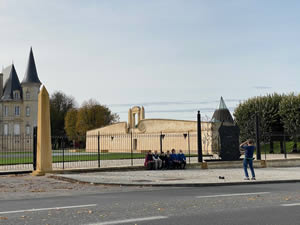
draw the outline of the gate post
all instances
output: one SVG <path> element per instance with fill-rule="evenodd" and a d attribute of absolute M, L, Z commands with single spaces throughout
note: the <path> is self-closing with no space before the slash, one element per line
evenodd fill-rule
<path fill-rule="evenodd" d="M 160 154 L 161 152 L 161 155 L 163 150 L 162 143 L 164 136 L 161 131 L 160 138 Z"/>
<path fill-rule="evenodd" d="M 37 129 L 36 125 L 33 129 L 33 170 L 36 170 L 37 160 Z"/>
<path fill-rule="evenodd" d="M 190 161 L 191 157 L 190 148 L 190 135 L 189 130 L 187 134 L 188 138 L 188 146 L 189 160 L 189 165 L 191 162 Z"/>
<path fill-rule="evenodd" d="M 259 117 L 257 113 L 255 115 L 256 133 L 256 154 L 257 160 L 261 160 L 261 154 L 260 143 L 260 139 L 259 124 Z"/>
<path fill-rule="evenodd" d="M 197 118 L 197 136 L 198 152 L 198 162 L 203 162 L 202 148 L 202 144 L 201 129 L 201 116 L 200 111 L 198 111 Z"/>
<path fill-rule="evenodd" d="M 98 156 L 98 166 L 100 169 L 100 132 L 98 132 L 97 140 L 97 144 Z"/>

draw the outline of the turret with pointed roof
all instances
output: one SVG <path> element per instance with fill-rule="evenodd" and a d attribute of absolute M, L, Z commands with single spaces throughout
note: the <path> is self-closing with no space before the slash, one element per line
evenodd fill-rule
<path fill-rule="evenodd" d="M 13 64 L 12 65 L 3 70 L 4 71 L 3 74 L 7 73 L 8 74 L 9 74 L 4 86 L 3 95 L 1 98 L 1 100 L 12 100 L 14 99 L 13 95 L 14 91 L 19 91 L 20 93 L 20 99 L 22 95 L 22 90 L 19 79 L 17 73 Z"/>
<path fill-rule="evenodd" d="M 212 122 L 221 122 L 234 123 L 234 121 L 231 114 L 226 105 L 222 96 L 220 100 L 219 108 L 215 110 L 215 111 L 212 118 Z"/>
<path fill-rule="evenodd" d="M 31 47 L 30 51 L 28 63 L 26 72 L 25 73 L 24 80 L 23 78 L 22 84 L 29 83 L 34 83 L 41 84 L 40 80 L 39 80 L 37 71 L 33 54 L 32 48 Z"/>

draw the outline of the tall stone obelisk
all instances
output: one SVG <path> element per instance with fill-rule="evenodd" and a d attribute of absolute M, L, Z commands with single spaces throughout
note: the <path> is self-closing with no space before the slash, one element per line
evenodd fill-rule
<path fill-rule="evenodd" d="M 50 104 L 49 95 L 45 87 L 46 86 L 43 86 L 38 96 L 38 120 L 37 125 L 38 123 L 37 134 L 37 168 L 33 173 L 33 175 L 43 175 L 48 172 L 52 171 L 52 156 L 51 139 L 50 116 Z"/>

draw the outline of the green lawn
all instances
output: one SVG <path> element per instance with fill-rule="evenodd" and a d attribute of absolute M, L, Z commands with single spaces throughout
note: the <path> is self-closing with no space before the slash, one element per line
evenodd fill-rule
<path fill-rule="evenodd" d="M 24 164 L 29 164 L 30 162 L 30 165 L 33 161 L 32 157 L 25 157 L 15 158 L 17 157 L 11 158 L 1 158 L 0 156 L 0 165 L 7 165 Z"/>
<path fill-rule="evenodd" d="M 63 155 L 55 156 L 52 157 L 53 162 L 72 162 L 87 161 L 91 161 L 98 160 L 98 156 L 97 153 L 67 153 L 67 150 L 66 153 L 63 158 Z M 100 160 L 114 160 L 131 159 L 131 157 L 134 159 L 144 159 L 146 154 L 142 153 L 133 153 L 131 156 L 131 153 L 101 153 L 100 156 Z M 19 164 L 32 163 L 33 160 L 32 157 L 15 157 L 5 158 L 0 156 L 0 165 L 12 165 Z M 195 154 L 191 154 L 191 157 L 197 157 L 197 155 Z M 55 153 L 60 153 L 62 152 L 55 151 Z M 15 155 L 12 153 L 8 153 L 6 154 Z M 186 155 L 187 158 L 190 155 Z M 21 153 L 17 153 L 15 154 L 19 154 Z"/>
<path fill-rule="evenodd" d="M 287 142 L 286 143 L 286 152 L 288 153 L 292 153 L 292 149 L 293 149 L 294 142 L 290 141 L 289 141 Z M 266 152 L 268 154 L 270 150 L 270 144 L 268 143 L 266 144 L 261 144 L 261 152 L 264 153 Z M 274 153 L 280 154 L 281 153 L 280 148 L 280 142 L 276 142 L 278 141 L 274 142 Z M 300 147 L 300 142 L 297 143 L 298 151 L 299 153 Z"/>
<path fill-rule="evenodd" d="M 98 154 L 96 153 L 87 153 L 89 154 L 75 155 L 64 155 L 64 158 L 62 155 L 58 156 L 53 156 L 53 162 L 59 162 L 66 161 L 64 162 L 89 161 L 98 160 Z M 100 156 L 100 160 L 104 160 L 131 159 L 131 154 L 129 153 L 101 153 Z M 145 156 L 145 154 L 137 153 L 133 153 L 132 156 L 133 159 L 144 158 Z"/>

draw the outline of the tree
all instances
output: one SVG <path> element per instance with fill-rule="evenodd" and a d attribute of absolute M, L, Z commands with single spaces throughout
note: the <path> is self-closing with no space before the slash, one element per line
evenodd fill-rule
<path fill-rule="evenodd" d="M 74 140 L 77 139 L 77 133 L 76 128 L 77 118 L 78 110 L 76 109 L 70 109 L 67 113 L 65 117 L 65 128 L 66 134 L 67 134 L 69 138 Z"/>
<path fill-rule="evenodd" d="M 84 102 L 82 106 L 78 111 L 77 115 L 76 130 L 79 135 L 84 136 L 86 133 L 86 131 L 93 129 L 102 127 L 114 123 L 112 122 L 116 122 L 120 119 L 118 115 L 111 112 L 109 108 L 105 106 L 100 104 L 96 101 L 91 99 L 90 101 Z"/>
<path fill-rule="evenodd" d="M 54 136 L 61 136 L 65 135 L 65 133 L 64 126 L 65 128 L 64 120 L 66 115 L 69 110 L 74 108 L 76 104 L 74 99 L 72 96 L 68 96 L 62 92 L 60 91 L 56 91 L 51 95 L 50 100 L 50 106 L 51 126 L 51 134 Z"/>
<path fill-rule="evenodd" d="M 264 96 L 254 97 L 249 99 L 244 102 L 239 104 L 239 105 L 235 110 L 234 114 L 235 120 L 240 129 L 240 135 L 243 140 L 250 138 L 255 139 L 255 115 L 258 115 L 260 119 L 259 127 L 261 134 L 264 138 L 268 137 L 268 134 L 272 132 L 278 132 L 283 130 L 283 125 L 280 118 L 279 111 L 279 104 L 284 96 L 275 93 Z M 270 141 L 272 147 L 272 140 L 267 140 Z M 274 151 L 271 147 L 270 152 Z"/>
<path fill-rule="evenodd" d="M 299 132 L 300 122 L 300 95 L 296 96 L 295 95 L 294 93 L 284 97 L 280 103 L 279 107 L 279 111 L 284 128 L 286 132 L 290 134 L 293 138 L 296 149 L 297 147 L 297 132 Z"/>

